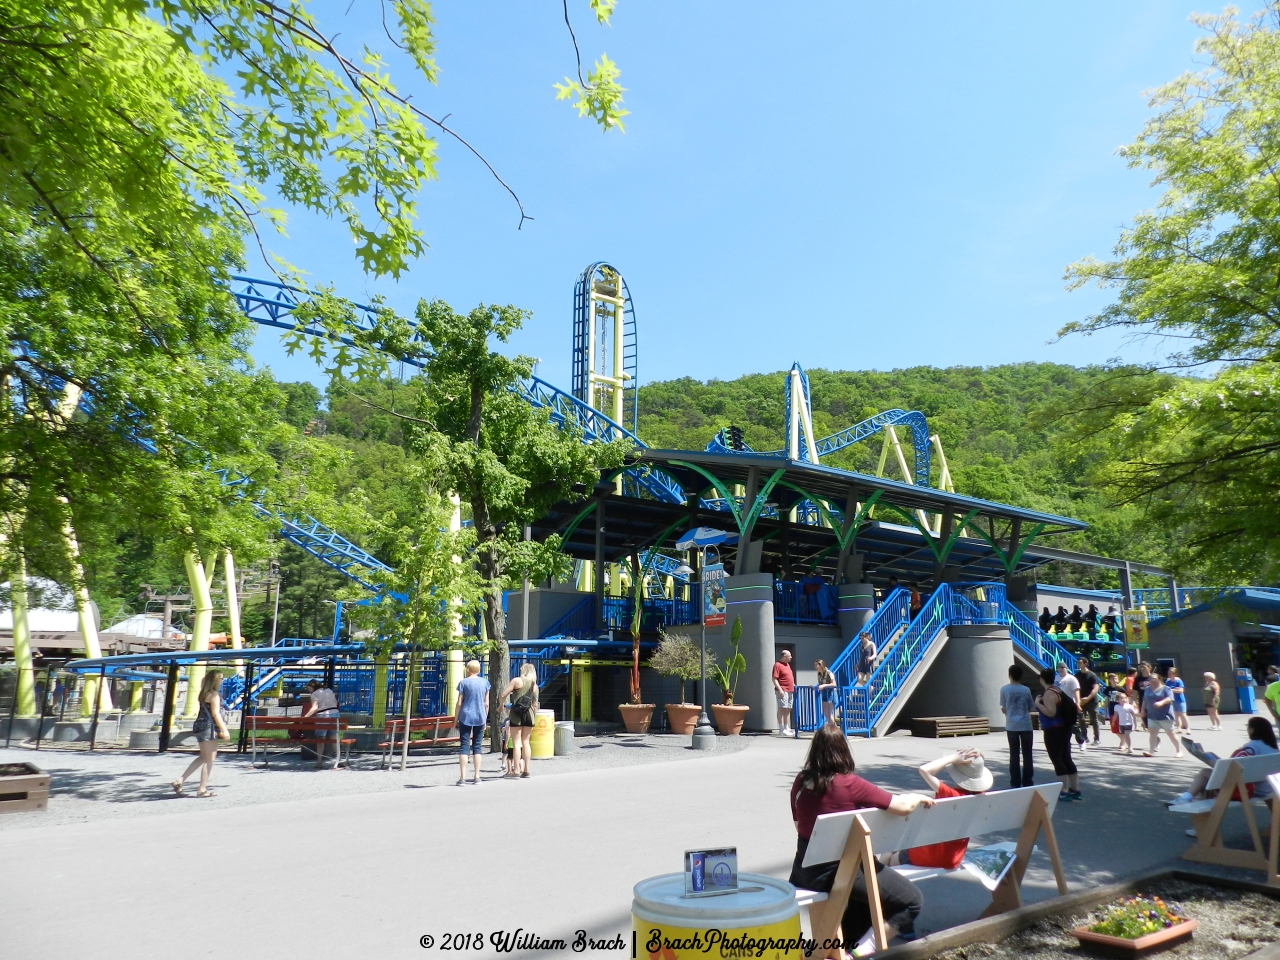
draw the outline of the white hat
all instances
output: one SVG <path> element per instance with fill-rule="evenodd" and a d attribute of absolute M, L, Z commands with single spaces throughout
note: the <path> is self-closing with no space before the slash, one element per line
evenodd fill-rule
<path fill-rule="evenodd" d="M 994 781 L 994 776 L 985 766 L 982 756 L 978 756 L 971 761 L 956 761 L 948 766 L 947 771 L 950 778 L 958 788 L 972 793 L 981 793 L 990 789 Z"/>

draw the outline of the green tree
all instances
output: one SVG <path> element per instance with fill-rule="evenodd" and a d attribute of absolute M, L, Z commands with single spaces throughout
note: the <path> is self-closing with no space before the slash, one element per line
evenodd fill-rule
<path fill-rule="evenodd" d="M 490 348 L 490 340 L 506 344 L 528 314 L 513 306 L 479 306 L 466 314 L 455 313 L 444 301 L 420 301 L 416 312 L 417 328 L 426 357 L 425 380 L 413 425 L 416 429 L 415 451 L 430 471 L 435 489 L 455 491 L 470 508 L 476 541 L 474 553 L 485 600 L 483 623 L 489 647 L 489 674 L 496 686 L 505 680 L 510 670 L 502 602 L 504 585 L 527 574 L 532 581 L 565 574 L 565 559 L 557 536 L 542 543 L 522 541 L 522 527 L 545 513 L 555 503 L 583 498 L 599 479 L 600 471 L 619 466 L 626 451 L 619 445 L 584 444 L 571 428 L 560 429 L 550 422 L 547 411 L 533 408 L 512 391 L 517 381 L 531 374 L 532 357 L 508 357 Z M 491 743 L 497 743 L 502 712 L 496 696 L 491 713 Z"/>
<path fill-rule="evenodd" d="M 1177 568 L 1202 571 L 1220 582 L 1242 579 L 1273 581 L 1280 575 L 1280 519 L 1272 507 L 1280 487 L 1280 189 L 1280 4 L 1272 3 L 1246 23 L 1233 12 L 1193 18 L 1205 31 L 1196 48 L 1208 65 L 1157 89 L 1151 103 L 1156 112 L 1135 142 L 1121 150 L 1132 167 L 1149 171 L 1164 191 L 1155 209 L 1140 213 L 1120 237 L 1112 260 L 1085 259 L 1067 268 L 1071 287 L 1092 283 L 1118 291 L 1115 301 L 1097 314 L 1063 328 L 1063 334 L 1116 330 L 1173 341 L 1172 367 L 1213 371 L 1204 378 L 1172 378 L 1155 369 L 1119 372 L 1084 402 L 1078 432 L 1109 452 L 1094 474 L 1122 504 L 1137 505 L 1172 537 Z"/>
<path fill-rule="evenodd" d="M 364 645 L 378 665 L 375 677 L 374 725 L 381 725 L 385 718 L 385 672 L 389 653 L 397 644 L 409 650 L 411 681 L 419 654 L 425 650 L 446 650 L 463 645 L 463 624 L 472 621 L 484 605 L 483 587 L 475 562 L 475 530 L 468 528 L 453 529 L 454 507 L 448 496 L 432 486 L 436 473 L 427 460 L 413 463 L 408 471 L 414 490 L 412 511 L 390 520 L 381 538 L 388 546 L 386 556 L 395 571 L 384 579 L 383 589 L 371 604 L 349 607 L 352 627 L 364 636 Z M 405 698 L 406 708 L 415 699 L 410 695 Z"/>

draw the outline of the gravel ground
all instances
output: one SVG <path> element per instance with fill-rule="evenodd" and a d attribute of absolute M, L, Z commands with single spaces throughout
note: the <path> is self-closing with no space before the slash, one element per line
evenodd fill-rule
<path fill-rule="evenodd" d="M 1255 893 L 1179 880 L 1172 880 L 1141 888 L 1140 894 L 1159 896 L 1178 911 L 1198 921 L 1199 925 L 1191 940 L 1158 954 L 1171 960 L 1236 960 L 1280 939 L 1280 901 Z M 1076 960 L 1095 955 L 1090 949 L 1080 946 L 1068 930 L 1090 922 L 1089 911 L 1038 921 L 1031 927 L 997 944 L 976 944 L 944 952 L 936 960 L 1069 960 Z"/>
<path fill-rule="evenodd" d="M 208 809 L 320 798 L 447 787 L 451 790 L 519 789 L 514 781 L 502 782 L 499 756 L 485 755 L 480 784 L 457 787 L 458 767 L 456 750 L 428 755 L 420 751 L 410 754 L 407 770 L 380 770 L 378 755 L 355 755 L 350 769 L 316 771 L 313 762 L 303 762 L 296 752 L 271 760 L 269 769 L 251 767 L 249 754 L 220 753 L 209 784 L 217 797 L 203 800 L 195 797 L 198 779 L 189 780 L 183 797 L 175 796 L 169 785 L 195 756 L 194 751 L 173 751 L 165 755 L 109 749 L 90 753 L 81 745 L 46 744 L 38 751 L 23 747 L 0 748 L 0 763 L 31 762 L 52 776 L 48 810 L 0 815 L 0 831 Z M 571 755 L 534 761 L 532 778 L 595 769 L 680 761 L 696 757 L 687 737 L 667 734 L 576 737 L 577 750 Z M 753 736 L 717 737 L 716 753 L 731 754 L 747 748 Z"/>

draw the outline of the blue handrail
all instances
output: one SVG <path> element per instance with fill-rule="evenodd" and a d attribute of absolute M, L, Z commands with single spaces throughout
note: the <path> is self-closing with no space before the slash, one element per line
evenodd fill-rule
<path fill-rule="evenodd" d="M 856 683 L 857 643 L 856 638 L 832 666 L 841 694 L 841 721 L 845 733 L 870 736 L 944 629 L 954 625 L 1004 625 L 1009 629 L 1012 642 L 1043 667 L 1051 667 L 1059 661 L 1074 663 L 1074 654 L 1041 630 L 1033 620 L 1008 602 L 1003 584 L 994 583 L 943 584 L 931 595 L 888 653 L 880 657 L 866 684 Z M 879 649 L 906 623 L 906 591 L 894 591 L 867 625 Z"/>

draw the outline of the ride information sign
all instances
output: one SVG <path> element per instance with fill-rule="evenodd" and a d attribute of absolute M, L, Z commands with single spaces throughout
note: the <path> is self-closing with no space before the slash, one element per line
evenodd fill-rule
<path fill-rule="evenodd" d="M 704 625 L 709 627 L 725 625 L 728 606 L 725 597 L 725 574 L 723 564 L 707 564 L 702 570 L 702 588 L 703 606 L 702 617 Z"/>

